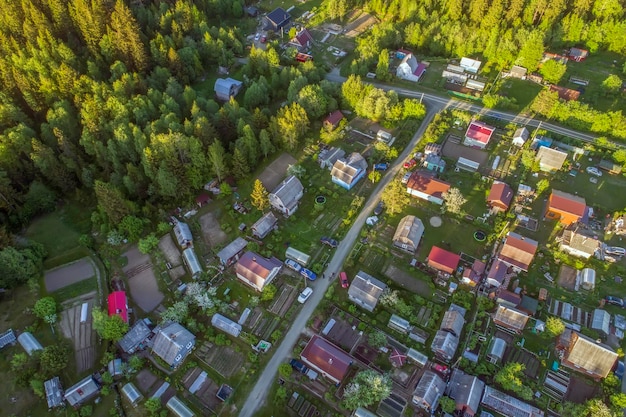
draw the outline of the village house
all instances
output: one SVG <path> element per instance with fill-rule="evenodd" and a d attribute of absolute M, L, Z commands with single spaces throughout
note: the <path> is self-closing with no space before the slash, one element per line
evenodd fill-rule
<path fill-rule="evenodd" d="M 451 398 L 455 401 L 455 405 L 456 415 L 460 417 L 473 417 L 478 411 L 485 384 L 475 376 L 466 374 L 456 367 L 453 371 L 445 392 Z"/>
<path fill-rule="evenodd" d="M 81 405 L 98 395 L 100 387 L 91 374 L 66 390 L 64 394 L 64 398 L 73 408 Z"/>
<path fill-rule="evenodd" d="M 223 101 L 228 101 L 236 96 L 239 92 L 243 85 L 243 82 L 230 78 L 218 78 L 215 83 L 214 87 L 214 91 L 216 96 L 218 100 Z"/>
<path fill-rule="evenodd" d="M 241 237 L 238 237 L 217 253 L 217 257 L 219 260 L 221 265 L 228 267 L 238 260 L 240 255 L 244 251 L 248 244 L 248 241 Z"/>
<path fill-rule="evenodd" d="M 586 223 L 587 221 L 588 211 L 585 199 L 571 194 L 556 190 L 553 190 L 549 198 L 545 217 L 551 220 L 558 220 L 561 224 L 568 225 L 578 222 Z"/>
<path fill-rule="evenodd" d="M 495 127 L 492 127 L 484 123 L 476 121 L 472 121 L 468 127 L 463 144 L 467 146 L 483 149 L 487 147 L 496 129 Z"/>
<path fill-rule="evenodd" d="M 327 149 L 323 149 L 318 156 L 318 161 L 322 169 L 326 169 L 331 170 L 335 163 L 341 158 L 345 157 L 345 151 L 339 148 L 333 147 Z"/>
<path fill-rule="evenodd" d="M 605 378 L 610 372 L 619 356 L 608 346 L 598 343 L 594 340 L 567 328 L 558 338 L 557 349 L 564 353 L 560 364 L 575 371 L 583 373 L 593 378 L 598 379 Z"/>
<path fill-rule="evenodd" d="M 487 198 L 487 202 L 492 209 L 493 212 L 506 212 L 509 207 L 514 195 L 513 191 L 509 185 L 503 182 L 498 181 L 494 181 L 491 187 L 490 192 Z"/>
<path fill-rule="evenodd" d="M 272 207 L 282 213 L 285 217 L 289 217 L 297 210 L 299 202 L 303 195 L 304 188 L 299 180 L 296 176 L 291 175 L 275 188 L 269 195 L 269 202 Z"/>
<path fill-rule="evenodd" d="M 418 82 L 423 75 L 426 71 L 427 66 L 423 63 L 419 63 L 413 54 L 409 53 L 410 54 L 405 55 L 401 62 L 398 66 L 396 72 L 396 76 L 401 79 L 407 80 L 409 81 Z"/>
<path fill-rule="evenodd" d="M 501 305 L 499 305 L 493 317 L 494 324 L 498 327 L 503 329 L 509 332 L 520 333 L 524 330 L 529 318 L 527 314 L 520 311 L 519 310 Z"/>
<path fill-rule="evenodd" d="M 521 296 L 511 291 L 504 289 L 500 289 L 497 293 L 496 299 L 496 303 L 503 306 L 507 307 L 516 308 L 520 304 L 521 300 Z"/>
<path fill-rule="evenodd" d="M 440 330 L 447 331 L 458 337 L 460 337 L 465 324 L 464 315 L 460 312 L 456 310 L 448 310 L 445 312 L 440 326 Z"/>
<path fill-rule="evenodd" d="M 128 324 L 128 310 L 127 299 L 125 291 L 116 291 L 109 294 L 108 299 L 108 315 L 110 316 L 117 315 L 121 317 L 124 322 Z"/>
<path fill-rule="evenodd" d="M 434 153 L 430 153 L 425 156 L 423 163 L 423 167 L 430 171 L 437 173 L 443 173 L 446 167 L 446 163 L 444 159 L 439 155 Z"/>
<path fill-rule="evenodd" d="M 296 35 L 294 38 L 289 41 L 289 45 L 296 48 L 300 52 L 305 52 L 310 49 L 314 41 L 312 36 L 306 28 L 302 28 Z"/>
<path fill-rule="evenodd" d="M 497 257 L 500 261 L 512 267 L 518 271 L 523 271 L 527 272 L 538 248 L 538 242 L 529 238 L 525 237 L 513 232 L 508 232 L 503 245 Z"/>
<path fill-rule="evenodd" d="M 335 163 L 331 171 L 332 182 L 347 190 L 351 190 L 355 186 L 358 181 L 364 177 L 367 171 L 368 164 L 361 154 L 354 152 L 346 158 L 339 158 Z"/>
<path fill-rule="evenodd" d="M 561 86 L 554 85 L 550 85 L 549 90 L 558 94 L 559 99 L 566 101 L 577 101 L 581 95 L 580 91 Z"/>
<path fill-rule="evenodd" d="M 490 409 L 505 416 L 524 417 L 544 417 L 544 412 L 535 407 L 516 398 L 495 389 L 489 386 L 485 386 L 481 404 L 485 408 Z"/>
<path fill-rule="evenodd" d="M 429 412 L 436 410 L 439 404 L 439 400 L 444 393 L 445 392 L 446 384 L 437 374 L 432 371 L 426 371 L 422 376 L 413 393 L 412 400 L 413 404 Z"/>
<path fill-rule="evenodd" d="M 187 223 L 176 221 L 174 225 L 173 230 L 175 236 L 178 244 L 183 250 L 193 245 L 193 237 L 190 229 Z"/>
<path fill-rule="evenodd" d="M 569 49 L 568 57 L 569 59 L 577 62 L 581 62 L 585 60 L 588 57 L 589 53 L 587 50 L 574 47 L 573 47 Z"/>
<path fill-rule="evenodd" d="M 404 217 L 400 222 L 393 237 L 393 244 L 394 246 L 411 253 L 415 252 L 417 249 L 420 241 L 425 229 L 422 221 L 418 218 L 412 215 Z"/>
<path fill-rule="evenodd" d="M 568 229 L 564 230 L 561 239 L 560 250 L 573 256 L 585 259 L 591 258 L 600 248 L 602 244 L 595 235 L 586 231 L 586 229 L 575 228 L 573 229 Z"/>
<path fill-rule="evenodd" d="M 353 358 L 341 349 L 325 339 L 317 335 L 313 336 L 302 351 L 301 356 L 302 361 L 308 366 L 322 375 L 334 383 L 339 384 L 347 374 L 351 364 L 353 363 Z"/>
<path fill-rule="evenodd" d="M 453 274 L 456 270 L 460 261 L 460 255 L 435 246 L 433 246 L 428 256 L 427 261 L 428 266 L 436 270 L 449 274 Z"/>
<path fill-rule="evenodd" d="M 458 347 L 459 341 L 458 337 L 451 333 L 447 331 L 443 330 L 438 330 L 435 335 L 431 344 L 431 350 L 435 355 L 439 359 L 445 362 L 450 362 L 453 358 Z"/>
<path fill-rule="evenodd" d="M 270 258 L 265 258 L 253 252 L 249 251 L 244 253 L 235 265 L 235 272 L 237 277 L 246 284 L 258 291 L 262 291 L 265 286 L 273 281 L 280 271 L 283 264 L 280 260 L 274 257 Z"/>
<path fill-rule="evenodd" d="M 327 129 L 331 131 L 337 128 L 342 120 L 344 119 L 344 114 L 340 111 L 342 110 L 335 110 L 326 117 L 323 122 L 323 126 Z"/>
<path fill-rule="evenodd" d="M 485 271 L 486 267 L 485 263 L 479 260 L 475 260 L 471 267 L 464 268 L 461 280 L 462 284 L 474 287 L 479 284 L 482 278 Z"/>
<path fill-rule="evenodd" d="M 486 279 L 486 283 L 493 287 L 500 287 L 504 282 L 508 274 L 509 266 L 503 262 L 496 258 L 492 263 L 487 273 Z"/>
<path fill-rule="evenodd" d="M 371 312 L 376 307 L 378 300 L 387 286 L 387 285 L 370 275 L 360 270 L 349 285 L 348 294 L 350 300 L 359 306 Z"/>
<path fill-rule="evenodd" d="M 141 319 L 143 320 L 138 320 L 122 338 L 118 343 L 123 352 L 130 354 L 134 353 L 147 338 L 151 334 L 151 330 L 146 322 L 147 319 Z"/>
<path fill-rule="evenodd" d="M 277 32 L 282 30 L 286 28 L 289 24 L 292 16 L 281 7 L 278 7 L 264 17 L 264 30 L 271 30 Z"/>
<path fill-rule="evenodd" d="M 440 205 L 442 205 L 444 201 L 443 196 L 450 188 L 450 184 L 435 178 L 434 173 L 427 171 L 414 171 L 411 175 L 407 183 L 407 193 L 415 197 Z"/>
<path fill-rule="evenodd" d="M 178 323 L 171 323 L 161 328 L 155 337 L 151 351 L 159 357 L 173 369 L 177 368 L 191 352 L 195 345 L 195 336 L 184 327 Z"/>
<path fill-rule="evenodd" d="M 562 167 L 567 158 L 568 154 L 565 152 L 559 150 L 543 146 L 540 146 L 535 159 L 539 161 L 539 169 L 544 172 L 554 172 L 559 171 Z"/>
<path fill-rule="evenodd" d="M 516 130 L 513 136 L 512 143 L 515 146 L 521 147 L 525 144 L 529 137 L 529 131 L 525 128 L 527 127 L 521 127 Z"/>
<path fill-rule="evenodd" d="M 259 220 L 252 225 L 251 230 L 252 234 L 259 239 L 263 239 L 273 230 L 274 230 L 278 222 L 278 220 L 273 212 L 269 211 L 262 216 Z"/>

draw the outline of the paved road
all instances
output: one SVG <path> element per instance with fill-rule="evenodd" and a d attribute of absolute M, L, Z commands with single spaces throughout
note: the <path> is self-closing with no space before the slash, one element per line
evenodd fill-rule
<path fill-rule="evenodd" d="M 255 411 L 262 407 L 266 396 L 277 374 L 278 366 L 290 356 L 294 346 L 312 314 L 324 295 L 328 287 L 332 283 L 330 279 L 318 279 L 313 284 L 314 292 L 296 317 L 281 344 L 277 346 L 272 357 L 258 379 L 256 384 L 250 393 L 240 412 L 238 417 L 252 417 Z M 420 127 L 413 137 L 411 141 L 396 161 L 388 170 L 364 205 L 363 209 L 346 235 L 335 250 L 334 254 L 325 272 L 326 278 L 335 273 L 335 280 L 358 237 L 367 217 L 369 217 L 379 200 L 381 192 L 395 176 L 421 137 L 436 113 L 442 108 L 433 105 L 429 110 Z"/>
<path fill-rule="evenodd" d="M 369 83 L 376 87 L 385 90 L 394 90 L 400 95 L 408 97 L 418 98 L 422 98 L 424 103 L 430 108 L 436 108 L 440 109 L 449 108 L 456 108 L 490 116 L 522 125 L 536 127 L 540 125 L 542 129 L 590 143 L 596 142 L 597 136 L 584 133 L 522 115 L 509 113 L 490 109 L 463 101 L 451 98 L 443 97 L 433 94 L 425 93 L 410 89 L 403 88 L 375 83 Z M 326 77 L 327 80 L 334 82 L 342 83 L 347 79 L 339 74 L 339 69 L 335 67 Z M 625 145 L 617 142 L 611 142 L 619 147 L 625 147 Z"/>

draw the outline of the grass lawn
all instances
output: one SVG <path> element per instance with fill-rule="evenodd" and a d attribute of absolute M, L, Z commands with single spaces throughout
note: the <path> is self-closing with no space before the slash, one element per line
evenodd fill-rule
<path fill-rule="evenodd" d="M 93 277 L 77 282 L 73 284 L 60 289 L 56 291 L 51 294 L 55 299 L 57 303 L 61 303 L 67 300 L 74 298 L 91 291 L 97 291 L 98 287 L 97 283 L 97 279 L 94 275 Z"/>
<path fill-rule="evenodd" d="M 525 110 L 532 102 L 538 94 L 543 88 L 542 86 L 530 81 L 510 78 L 503 81 L 500 85 L 498 92 L 500 95 L 515 99 L 521 111 Z"/>

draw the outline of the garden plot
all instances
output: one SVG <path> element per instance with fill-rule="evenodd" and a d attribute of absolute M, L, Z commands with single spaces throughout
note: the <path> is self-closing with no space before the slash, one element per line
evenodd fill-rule
<path fill-rule="evenodd" d="M 151 370 L 146 369 L 142 369 L 137 375 L 136 380 L 139 390 L 145 394 L 148 394 L 159 378 L 150 371 Z"/>
<path fill-rule="evenodd" d="M 128 260 L 128 264 L 123 270 L 128 278 L 130 293 L 135 303 L 145 312 L 150 312 L 158 306 L 165 297 L 159 290 L 158 285 L 149 256 L 140 253 L 135 245 L 124 254 Z"/>
<path fill-rule="evenodd" d="M 571 373 L 567 392 L 564 399 L 568 401 L 581 404 L 590 399 L 597 397 L 600 390 L 600 384 L 594 382 L 590 380 Z"/>
<path fill-rule="evenodd" d="M 280 184 L 283 179 L 285 179 L 287 170 L 290 165 L 294 165 L 298 162 L 295 158 L 287 153 L 283 153 L 268 166 L 263 171 L 258 178 L 263 184 L 267 190 L 271 191 Z"/>
<path fill-rule="evenodd" d="M 561 287 L 567 290 L 574 291 L 576 286 L 576 282 L 577 270 L 570 266 L 563 264 L 560 269 L 557 280 L 557 284 Z"/>
<path fill-rule="evenodd" d="M 79 260 L 45 272 L 44 282 L 48 292 L 53 292 L 65 287 L 90 278 L 96 275 L 95 268 L 92 261 L 88 256 Z"/>
<path fill-rule="evenodd" d="M 205 342 L 196 350 L 195 356 L 225 378 L 229 378 L 240 370 L 244 362 L 242 355 L 229 346 L 217 346 L 209 342 Z"/>
<path fill-rule="evenodd" d="M 403 288 L 427 298 L 431 298 L 433 292 L 429 285 L 429 283 L 424 280 L 417 278 L 390 263 L 384 271 L 385 276 L 391 279 Z"/>
<path fill-rule="evenodd" d="M 210 212 L 201 216 L 199 220 L 202 232 L 203 237 L 206 244 L 212 248 L 214 248 L 224 243 L 229 239 L 225 232 L 221 229 L 220 224 L 217 219 L 214 213 Z"/>
<path fill-rule="evenodd" d="M 345 26 L 343 31 L 347 37 L 351 38 L 355 38 L 365 31 L 378 22 L 378 20 L 373 16 L 367 13 L 360 10 L 354 10 L 346 17 L 349 23 Z"/>
<path fill-rule="evenodd" d="M 92 317 L 91 312 L 94 307 L 98 307 L 96 303 L 97 292 L 93 291 L 71 300 L 63 304 L 66 308 L 61 312 L 60 323 L 60 327 L 64 336 L 72 341 L 74 350 L 77 369 L 77 373 L 80 374 L 94 366 L 96 354 L 96 334 L 92 327 Z M 88 303 L 88 314 L 85 322 L 81 322 L 81 312 L 83 303 Z"/>
<path fill-rule="evenodd" d="M 540 370 L 540 363 L 538 359 L 532 354 L 524 350 L 519 349 L 515 347 L 509 346 L 506 353 L 505 360 L 506 363 L 514 362 L 524 364 L 525 366 L 524 374 L 528 377 L 535 379 L 537 378 Z"/>
<path fill-rule="evenodd" d="M 169 264 L 173 267 L 175 267 L 182 264 L 181 254 L 172 237 L 170 233 L 168 233 L 160 239 L 158 246 L 161 251 Z"/>
<path fill-rule="evenodd" d="M 284 316 L 290 308 L 296 296 L 297 291 L 295 287 L 287 284 L 284 284 L 280 289 L 279 295 L 274 300 L 268 310 L 271 313 L 276 315 L 280 317 L 284 317 Z"/>
<path fill-rule="evenodd" d="M 361 256 L 359 259 L 359 263 L 364 267 L 373 271 L 379 272 L 383 270 L 383 267 L 386 261 L 386 256 L 378 251 L 368 248 Z"/>
<path fill-rule="evenodd" d="M 489 157 L 488 152 L 468 147 L 457 142 L 449 136 L 446 140 L 443 146 L 442 151 L 442 155 L 455 161 L 460 157 L 462 157 L 479 163 L 482 169 L 484 169 Z"/>
<path fill-rule="evenodd" d="M 252 331 L 252 333 L 262 339 L 267 340 L 280 323 L 280 319 L 279 317 L 263 315 L 258 320 Z"/>
<path fill-rule="evenodd" d="M 204 411 L 212 411 L 216 410 L 220 407 L 221 402 L 216 396 L 219 389 L 219 386 L 210 378 L 204 372 L 204 381 L 202 378 L 198 379 L 204 371 L 200 368 L 196 367 L 189 370 L 182 379 L 182 382 L 185 387 L 200 403 Z M 193 392 L 190 391 L 193 387 Z"/>

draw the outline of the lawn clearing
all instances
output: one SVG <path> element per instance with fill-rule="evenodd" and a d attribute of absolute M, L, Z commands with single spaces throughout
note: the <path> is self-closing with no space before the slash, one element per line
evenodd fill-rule
<path fill-rule="evenodd" d="M 86 293 L 98 290 L 98 285 L 96 275 L 91 277 L 83 280 L 70 285 L 64 287 L 56 291 L 51 294 L 59 303 L 66 301 L 79 296 Z"/>
<path fill-rule="evenodd" d="M 520 111 L 525 111 L 543 88 L 541 85 L 527 80 L 509 78 L 502 82 L 498 91 L 498 94 L 516 100 Z"/>

